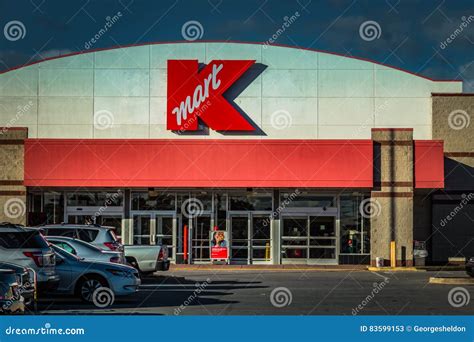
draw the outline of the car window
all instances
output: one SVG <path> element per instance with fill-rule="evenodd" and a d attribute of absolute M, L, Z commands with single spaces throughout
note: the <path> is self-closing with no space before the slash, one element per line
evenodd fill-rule
<path fill-rule="evenodd" d="M 77 255 L 77 253 L 75 249 L 70 245 L 66 243 L 62 242 L 53 242 L 54 244 L 63 249 L 72 254 Z"/>
<path fill-rule="evenodd" d="M 108 231 L 107 229 L 107 234 L 112 240 L 113 241 L 119 242 L 117 241 L 119 240 L 113 229 L 109 229 Z"/>
<path fill-rule="evenodd" d="M 54 251 L 56 253 L 61 257 L 66 259 L 76 261 L 80 261 L 80 258 L 70 253 L 59 247 L 55 245 L 51 245 L 51 247 Z"/>
<path fill-rule="evenodd" d="M 101 252 L 103 251 L 99 248 L 87 242 L 80 240 L 75 240 L 75 242 L 77 245 L 81 245 L 84 248 L 94 252 Z"/>
<path fill-rule="evenodd" d="M 78 229 L 79 239 L 87 242 L 91 242 L 94 241 L 98 234 L 98 230 L 96 229 Z"/>
<path fill-rule="evenodd" d="M 0 232 L 0 246 L 10 249 L 23 248 L 48 248 L 48 244 L 41 235 L 37 232 L 31 232 Z"/>
<path fill-rule="evenodd" d="M 76 234 L 75 233 L 75 229 L 63 228 L 50 228 L 46 229 L 46 234 L 50 236 L 62 236 L 74 238 Z"/>

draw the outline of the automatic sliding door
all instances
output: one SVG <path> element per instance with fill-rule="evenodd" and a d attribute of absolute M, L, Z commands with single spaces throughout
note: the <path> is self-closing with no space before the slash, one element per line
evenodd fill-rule
<path fill-rule="evenodd" d="M 151 215 L 143 215 L 133 215 L 133 245 L 148 245 L 152 244 L 151 225 Z"/>
<path fill-rule="evenodd" d="M 330 260 L 336 260 L 336 246 L 337 240 L 336 240 L 335 217 L 331 216 L 310 216 L 309 221 L 310 226 L 309 247 L 309 259 L 318 259 L 322 262 Z"/>
<path fill-rule="evenodd" d="M 210 240 L 209 236 L 211 228 L 211 220 L 210 216 L 198 216 L 193 218 L 192 239 L 192 259 L 199 262 L 202 261 L 210 261 Z"/>
<path fill-rule="evenodd" d="M 337 238 L 335 220 L 335 216 L 284 216 L 282 219 L 283 224 L 282 231 L 282 253 L 283 261 L 290 262 L 296 262 L 312 264 L 318 264 L 337 263 Z"/>
<path fill-rule="evenodd" d="M 157 226 L 155 243 L 159 245 L 163 245 L 168 247 L 168 254 L 170 259 L 174 257 L 173 250 L 174 250 L 173 237 L 173 224 L 174 216 L 162 216 L 156 215 L 156 224 Z"/>
<path fill-rule="evenodd" d="M 231 242 L 232 246 L 231 251 L 231 258 L 237 261 L 239 260 L 248 262 L 249 258 L 249 221 L 248 216 L 231 216 Z"/>
<path fill-rule="evenodd" d="M 299 217 L 283 217 L 282 244 L 282 257 L 285 259 L 297 259 L 306 261 L 308 257 L 308 220 L 307 216 L 303 216 Z"/>
<path fill-rule="evenodd" d="M 252 242 L 251 246 L 252 254 L 252 261 L 271 261 L 271 232 L 270 221 L 269 216 L 260 216 L 252 215 Z"/>

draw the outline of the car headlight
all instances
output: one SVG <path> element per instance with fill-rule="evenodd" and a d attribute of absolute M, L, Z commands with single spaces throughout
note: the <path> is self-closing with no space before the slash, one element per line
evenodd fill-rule
<path fill-rule="evenodd" d="M 126 271 L 118 269 L 108 269 L 106 270 L 116 276 L 127 277 L 131 278 L 134 277 L 133 273 L 130 271 Z"/>
<path fill-rule="evenodd" d="M 471 257 L 469 260 L 469 262 L 474 263 L 474 257 Z"/>

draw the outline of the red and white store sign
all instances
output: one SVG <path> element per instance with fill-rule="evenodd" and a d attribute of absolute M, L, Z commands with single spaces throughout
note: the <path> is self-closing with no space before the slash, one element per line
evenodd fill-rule
<path fill-rule="evenodd" d="M 199 72 L 199 64 L 197 60 L 168 60 L 167 103 L 167 130 L 194 131 L 198 129 L 198 118 L 210 128 L 219 131 L 252 131 L 256 129 L 221 95 L 254 64 L 256 60 L 213 60 Z"/>

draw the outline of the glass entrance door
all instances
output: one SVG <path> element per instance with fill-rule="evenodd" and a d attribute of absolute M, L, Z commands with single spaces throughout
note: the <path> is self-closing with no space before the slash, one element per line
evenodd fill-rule
<path fill-rule="evenodd" d="M 271 260 L 271 229 L 270 220 L 268 215 L 251 215 L 251 251 L 252 263 L 269 263 Z"/>
<path fill-rule="evenodd" d="M 335 217 L 329 216 L 309 216 L 309 263 L 324 263 L 333 261 L 337 261 L 336 246 L 337 241 L 336 236 Z"/>
<path fill-rule="evenodd" d="M 196 262 L 210 262 L 210 238 L 209 236 L 211 228 L 211 216 L 197 216 L 192 219 L 192 260 Z"/>
<path fill-rule="evenodd" d="M 174 233 L 173 216 L 169 216 L 155 215 L 156 228 L 155 233 L 155 244 L 167 246 L 168 248 L 168 254 L 170 259 L 174 259 L 174 244 L 173 239 Z"/>
<path fill-rule="evenodd" d="M 263 263 L 270 263 L 272 259 L 271 254 L 272 242 L 271 235 L 270 214 L 247 213 L 249 214 L 232 214 L 230 217 L 230 230 L 231 262 L 238 263 L 256 264 Z"/>
<path fill-rule="evenodd" d="M 174 259 L 176 243 L 176 235 L 177 219 L 175 214 L 170 214 L 155 212 L 149 212 L 145 213 L 132 213 L 133 221 L 133 244 L 140 245 L 163 245 L 168 247 L 169 258 Z"/>
<path fill-rule="evenodd" d="M 335 221 L 335 216 L 316 216 L 303 215 L 299 216 L 284 216 L 282 219 L 283 224 L 282 231 L 282 263 L 329 264 L 337 263 L 337 235 Z"/>
<path fill-rule="evenodd" d="M 249 219 L 247 215 L 245 216 L 231 216 L 231 257 L 232 261 L 240 263 L 249 263 Z"/>
<path fill-rule="evenodd" d="M 133 215 L 133 245 L 150 245 L 153 241 L 151 233 L 151 214 L 143 214 L 145 215 L 139 214 L 141 215 Z"/>

